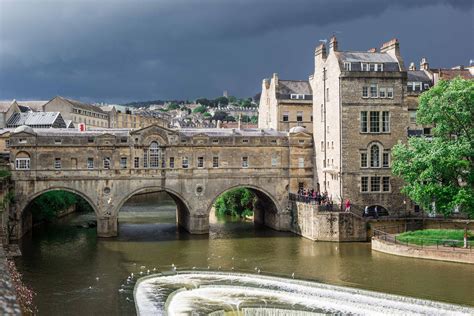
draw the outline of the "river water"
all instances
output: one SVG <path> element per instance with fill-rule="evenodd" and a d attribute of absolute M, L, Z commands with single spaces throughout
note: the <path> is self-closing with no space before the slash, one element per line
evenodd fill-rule
<path fill-rule="evenodd" d="M 260 274 L 295 278 L 337 285 L 465 305 L 474 306 L 474 265 L 412 259 L 372 252 L 369 243 L 333 243 L 315 242 L 287 233 L 278 232 L 246 222 L 211 217 L 210 235 L 201 236 L 190 235 L 175 228 L 175 203 L 165 195 L 154 194 L 132 198 L 121 210 L 119 222 L 119 237 L 111 239 L 97 239 L 95 228 L 81 228 L 79 224 L 95 218 L 92 214 L 75 214 L 61 220 L 57 223 L 34 228 L 21 242 L 23 256 L 17 259 L 18 270 L 23 273 L 25 282 L 37 292 L 36 301 L 40 315 L 132 315 L 136 313 L 133 292 L 134 282 L 138 276 L 156 271 L 189 270 L 224 271 L 236 271 L 244 273 L 255 273 L 259 270 Z M 133 282 L 126 282 L 131 273 L 134 273 Z"/>

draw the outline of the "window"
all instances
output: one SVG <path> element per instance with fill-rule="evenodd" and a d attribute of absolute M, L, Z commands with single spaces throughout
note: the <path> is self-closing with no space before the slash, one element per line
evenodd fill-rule
<path fill-rule="evenodd" d="M 376 71 L 376 64 L 369 64 L 369 70 L 372 71 Z"/>
<path fill-rule="evenodd" d="M 212 143 L 217 144 L 219 143 L 219 140 L 218 139 L 214 139 L 213 138 Z"/>
<path fill-rule="evenodd" d="M 351 71 L 351 63 L 349 62 L 344 62 L 344 70 L 347 71 Z"/>
<path fill-rule="evenodd" d="M 94 143 L 94 139 L 92 138 L 88 138 L 88 143 Z"/>
<path fill-rule="evenodd" d="M 324 122 L 324 106 L 325 105 L 321 104 L 321 122 Z"/>
<path fill-rule="evenodd" d="M 27 143 L 27 140 L 25 139 L 21 139 L 20 137 L 19 142 L 19 143 L 23 144 Z"/>
<path fill-rule="evenodd" d="M 139 157 L 135 157 L 134 160 L 134 168 L 139 168 L 140 164 L 139 163 Z"/>
<path fill-rule="evenodd" d="M 368 86 L 363 86 L 362 91 L 362 97 L 364 98 L 368 98 Z"/>
<path fill-rule="evenodd" d="M 272 156 L 271 160 L 271 164 L 273 168 L 274 167 L 277 166 L 278 160 L 279 159 L 275 156 Z"/>
<path fill-rule="evenodd" d="M 361 168 L 367 168 L 368 165 L 367 164 L 368 160 L 367 162 L 367 152 L 361 152 L 360 155 L 360 164 Z"/>
<path fill-rule="evenodd" d="M 369 71 L 369 65 L 366 63 L 361 63 L 361 70 L 364 71 Z"/>
<path fill-rule="evenodd" d="M 127 168 L 127 157 L 121 157 L 120 160 L 120 167 L 123 169 Z"/>
<path fill-rule="evenodd" d="M 282 118 L 283 122 L 288 122 L 289 120 L 289 112 L 283 112 L 283 116 Z"/>
<path fill-rule="evenodd" d="M 200 168 L 204 168 L 204 157 L 200 156 L 201 157 L 197 157 L 197 167 Z"/>
<path fill-rule="evenodd" d="M 380 149 L 378 145 L 375 144 L 370 147 L 370 167 L 375 168 L 381 167 L 380 166 Z"/>
<path fill-rule="evenodd" d="M 213 168 L 218 168 L 219 166 L 219 158 L 218 156 L 214 156 L 213 159 Z"/>
<path fill-rule="evenodd" d="M 390 167 L 390 152 L 386 151 L 384 153 L 383 151 L 382 162 L 382 167 L 386 168 Z"/>
<path fill-rule="evenodd" d="M 380 178 L 379 176 L 375 176 L 370 178 L 370 191 L 375 192 L 379 192 L 380 190 Z"/>
<path fill-rule="evenodd" d="M 6 140 L 5 141 L 5 147 L 9 147 L 10 145 L 10 140 L 8 139 Z"/>
<path fill-rule="evenodd" d="M 390 132 L 390 116 L 388 111 L 383 111 L 382 114 L 382 132 Z"/>
<path fill-rule="evenodd" d="M 290 99 L 304 99 L 305 97 L 305 95 L 303 94 L 290 94 Z"/>
<path fill-rule="evenodd" d="M 54 168 L 57 169 L 61 169 L 61 158 L 55 158 L 54 163 Z"/>
<path fill-rule="evenodd" d="M 30 168 L 30 158 L 16 158 L 15 163 L 15 165 L 16 169 L 21 170 L 29 170 Z"/>
<path fill-rule="evenodd" d="M 148 168 L 148 151 L 145 147 L 144 149 L 143 158 L 143 166 L 144 168 Z"/>
<path fill-rule="evenodd" d="M 386 98 L 386 88 L 380 88 L 379 91 L 379 97 L 382 98 Z"/>
<path fill-rule="evenodd" d="M 415 111 L 409 111 L 410 121 L 411 124 L 416 124 L 417 112 Z"/>
<path fill-rule="evenodd" d="M 321 141 L 321 151 L 324 151 L 324 141 Z"/>
<path fill-rule="evenodd" d="M 243 156 L 242 159 L 242 167 L 244 168 L 248 168 L 249 164 L 249 161 L 248 156 Z"/>
<path fill-rule="evenodd" d="M 110 157 L 105 157 L 103 160 L 103 168 L 106 169 L 110 169 L 111 165 L 111 162 Z"/>
<path fill-rule="evenodd" d="M 161 153 L 157 142 L 152 142 L 150 145 L 149 151 L 150 167 L 153 168 L 158 168 L 159 166 L 159 160 Z"/>
<path fill-rule="evenodd" d="M 182 168 L 187 169 L 189 166 L 189 161 L 188 157 L 182 157 Z"/>
<path fill-rule="evenodd" d="M 329 101 L 329 88 L 326 88 L 326 101 L 330 102 Z"/>
<path fill-rule="evenodd" d="M 377 98 L 378 96 L 378 91 L 377 86 L 376 84 L 372 84 L 371 86 L 370 84 L 370 97 L 373 98 Z"/>
<path fill-rule="evenodd" d="M 387 98 L 393 98 L 393 88 L 387 88 Z"/>
<path fill-rule="evenodd" d="M 431 128 L 423 128 L 423 134 L 426 136 L 431 136 Z"/>
<path fill-rule="evenodd" d="M 363 134 L 364 133 L 368 132 L 368 120 L 367 111 L 362 111 L 360 114 L 360 130 Z"/>
<path fill-rule="evenodd" d="M 376 111 L 371 111 L 370 114 L 370 132 L 373 133 L 379 133 L 380 131 L 379 121 L 380 117 L 380 113 Z"/>
<path fill-rule="evenodd" d="M 383 192 L 389 192 L 390 190 L 390 177 L 382 177 L 382 188 Z"/>
<path fill-rule="evenodd" d="M 244 139 L 243 138 L 242 143 L 249 143 L 249 140 L 248 139 Z"/>
<path fill-rule="evenodd" d="M 87 161 L 87 168 L 89 169 L 93 169 L 94 167 L 94 159 L 92 158 L 88 158 Z"/>
<path fill-rule="evenodd" d="M 299 144 L 304 144 L 305 142 L 305 140 L 301 139 L 299 140 L 298 141 Z"/>
<path fill-rule="evenodd" d="M 175 162 L 174 157 L 170 157 L 169 160 L 169 168 L 171 168 L 171 169 L 175 168 Z"/>
<path fill-rule="evenodd" d="M 62 140 L 60 139 L 55 139 L 54 142 L 54 144 L 61 144 L 62 142 Z"/>
<path fill-rule="evenodd" d="M 304 168 L 304 159 L 305 158 L 302 157 L 298 158 L 298 168 Z"/>
<path fill-rule="evenodd" d="M 297 120 L 298 122 L 302 122 L 303 120 L 303 112 L 301 111 L 297 111 Z"/>
<path fill-rule="evenodd" d="M 361 191 L 364 192 L 368 192 L 368 178 L 367 176 L 363 176 L 362 178 L 361 176 Z"/>

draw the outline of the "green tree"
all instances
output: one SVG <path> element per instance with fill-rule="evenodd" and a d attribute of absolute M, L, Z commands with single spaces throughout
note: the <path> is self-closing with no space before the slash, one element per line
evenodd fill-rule
<path fill-rule="evenodd" d="M 221 216 L 226 215 L 242 217 L 249 216 L 253 215 L 254 204 L 256 201 L 256 197 L 249 189 L 245 188 L 236 188 L 228 191 L 219 196 L 214 204 L 216 215 Z"/>
<path fill-rule="evenodd" d="M 253 124 L 257 124 L 258 122 L 258 116 L 255 115 L 250 118 L 250 122 Z"/>
<path fill-rule="evenodd" d="M 203 117 L 208 118 L 208 119 L 212 117 L 212 116 L 209 112 L 205 112 L 203 115 Z"/>
<path fill-rule="evenodd" d="M 179 105 L 177 103 L 173 102 L 169 104 L 167 108 L 169 110 L 174 110 L 179 109 Z"/>
<path fill-rule="evenodd" d="M 402 192 L 406 194 L 424 209 L 439 212 L 447 216 L 457 207 L 474 218 L 474 81 L 457 78 L 450 81 L 441 81 L 431 89 L 420 96 L 417 114 L 417 123 L 433 126 L 433 138 L 413 137 L 408 140 L 408 144 L 397 144 L 393 150 L 393 173 L 401 177 L 405 182 Z"/>
<path fill-rule="evenodd" d="M 195 113 L 205 113 L 207 109 L 206 108 L 206 107 L 201 105 L 201 106 L 196 107 L 192 112 Z"/>

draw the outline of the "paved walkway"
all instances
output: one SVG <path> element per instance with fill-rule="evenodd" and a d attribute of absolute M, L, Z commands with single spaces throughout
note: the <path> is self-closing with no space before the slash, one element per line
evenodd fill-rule
<path fill-rule="evenodd" d="M 0 315 L 21 315 L 20 309 L 16 299 L 15 291 L 8 271 L 7 262 L 4 250 L 2 246 L 0 240 Z"/>

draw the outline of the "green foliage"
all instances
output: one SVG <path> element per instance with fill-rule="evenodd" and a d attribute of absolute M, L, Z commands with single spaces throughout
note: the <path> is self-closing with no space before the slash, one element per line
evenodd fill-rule
<path fill-rule="evenodd" d="M 32 213 L 34 222 L 46 221 L 50 221 L 57 217 L 60 212 L 67 209 L 73 205 L 76 205 L 78 211 L 92 211 L 92 209 L 86 201 L 80 197 L 72 193 L 66 191 L 56 190 L 47 192 L 38 197 L 29 205 L 29 209 Z"/>
<path fill-rule="evenodd" d="M 425 230 L 420 230 L 407 232 L 397 235 L 396 238 L 399 241 L 419 245 L 437 245 L 435 244 L 444 245 L 442 244 L 450 245 L 454 244 L 446 241 L 461 241 L 458 243 L 454 243 L 455 246 L 463 246 L 464 234 L 464 229 L 427 229 Z M 474 237 L 468 233 L 468 241 L 474 241 Z"/>
<path fill-rule="evenodd" d="M 205 112 L 203 115 L 203 117 L 207 118 L 211 118 L 212 116 L 209 112 Z"/>
<path fill-rule="evenodd" d="M 228 99 L 229 103 L 232 104 L 237 102 L 237 98 L 234 96 L 229 96 Z"/>
<path fill-rule="evenodd" d="M 10 176 L 11 176 L 11 172 L 9 170 L 5 169 L 0 169 L 0 179 L 2 178 L 6 178 Z"/>
<path fill-rule="evenodd" d="M 196 107 L 192 112 L 195 113 L 205 113 L 207 109 L 206 108 L 206 107 L 201 105 L 201 106 Z"/>
<path fill-rule="evenodd" d="M 255 115 L 250 118 L 250 122 L 253 124 L 257 124 L 258 122 L 258 116 Z"/>
<path fill-rule="evenodd" d="M 173 102 L 169 104 L 167 108 L 168 111 L 173 110 L 179 109 L 179 105 L 176 103 Z"/>
<path fill-rule="evenodd" d="M 214 103 L 218 105 L 224 106 L 229 104 L 229 102 L 228 98 L 227 98 L 223 96 L 221 97 L 219 97 L 214 100 Z"/>
<path fill-rule="evenodd" d="M 253 214 L 254 204 L 256 201 L 256 197 L 249 189 L 243 188 L 236 188 L 228 191 L 219 196 L 216 201 L 214 205 L 217 217 L 218 216 L 228 215 L 241 217 L 250 216 Z"/>
<path fill-rule="evenodd" d="M 418 124 L 433 125 L 433 138 L 410 138 L 407 145 L 398 143 L 393 149 L 393 173 L 401 177 L 405 182 L 402 192 L 406 194 L 425 210 L 440 212 L 446 216 L 451 214 L 456 207 L 474 217 L 474 82 L 458 78 L 450 81 L 441 81 L 434 87 L 421 95 L 417 118 Z"/>

